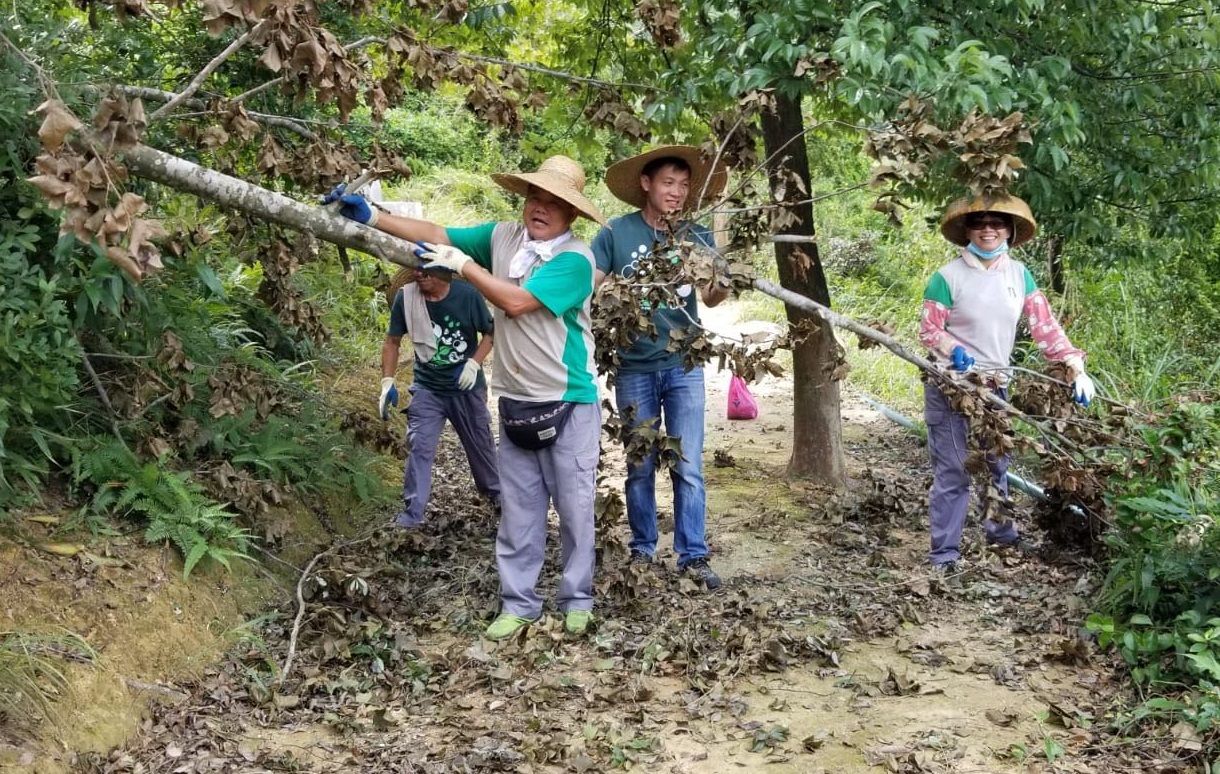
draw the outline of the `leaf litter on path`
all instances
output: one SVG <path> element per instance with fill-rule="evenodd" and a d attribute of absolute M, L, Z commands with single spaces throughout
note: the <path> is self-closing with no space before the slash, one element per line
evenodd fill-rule
<path fill-rule="evenodd" d="M 636 766 L 706 773 L 767 766 L 769 771 L 864 771 L 875 762 L 893 771 L 949 771 L 967 763 L 991 771 L 1016 769 L 1001 757 L 1011 744 L 1035 745 L 1036 716 L 1054 702 L 1088 701 L 1074 684 L 1083 671 L 1046 658 L 1082 617 L 1073 597 L 1076 570 L 1027 559 L 1011 566 L 972 542 L 957 590 L 934 583 L 923 562 L 925 467 L 919 446 L 878 423 L 851 452 L 855 485 L 844 499 L 826 500 L 817 490 L 798 487 L 766 495 L 771 518 L 758 522 L 759 504 L 783 461 L 779 454 L 733 445 L 733 466 L 707 469 L 714 506 L 709 528 L 716 566 L 733 568 L 725 588 L 711 595 L 697 590 L 664 564 L 644 566 L 627 563 L 625 518 L 616 478 L 603 478 L 598 509 L 597 627 L 586 639 L 569 638 L 554 610 L 508 642 L 488 643 L 479 636 L 499 605 L 494 556 L 495 517 L 474 494 L 460 450 L 449 433 L 441 444 L 427 526 L 411 532 L 387 529 L 363 545 L 325 557 L 318 563 L 300 633 L 296 669 L 282 685 L 278 679 L 294 610 L 272 618 L 192 686 L 189 702 L 156 708 L 138 739 L 105 755 L 81 757 L 80 770 L 103 772 L 166 771 L 589 771 Z M 541 589 L 553 594 L 559 561 L 553 516 Z M 708 449 L 728 446 L 733 437 L 710 421 Z M 726 476 L 735 481 L 731 505 L 717 489 Z M 1037 681 L 1045 702 L 1026 686 Z M 609 450 L 606 471 L 620 461 Z M 989 676 L 1003 669 L 1001 685 Z"/>

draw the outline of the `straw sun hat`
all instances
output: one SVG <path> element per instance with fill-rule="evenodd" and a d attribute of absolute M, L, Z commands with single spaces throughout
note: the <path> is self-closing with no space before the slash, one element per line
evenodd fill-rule
<path fill-rule="evenodd" d="M 578 162 L 566 156 L 556 154 L 544 160 L 536 172 L 528 173 L 496 173 L 491 176 L 494 182 L 509 191 L 524 197 L 528 195 L 531 186 L 544 190 L 570 204 L 582 215 L 602 225 L 606 225 L 606 219 L 597 207 L 583 193 L 586 181 L 584 170 Z"/>
<path fill-rule="evenodd" d="M 691 195 L 687 203 L 687 209 L 696 209 L 703 202 L 694 200 L 703 192 L 703 201 L 712 200 L 722 192 L 727 181 L 727 171 L 723 162 L 717 164 L 714 171 L 699 147 L 684 145 L 666 145 L 617 162 L 607 169 L 605 182 L 607 187 L 616 198 L 643 210 L 647 202 L 647 197 L 640 183 L 640 177 L 645 167 L 654 160 L 669 157 L 681 158 L 691 169 L 690 191 Z M 710 174 L 711 179 L 704 193 L 704 186 Z"/>
<path fill-rule="evenodd" d="M 1012 217 L 1015 227 L 1015 233 L 1011 235 L 1010 246 L 1014 247 L 1032 239 L 1037 232 L 1037 224 L 1027 203 L 1018 197 L 1002 195 L 988 197 L 964 198 L 956 200 L 949 205 L 941 221 L 941 233 L 951 243 L 965 247 L 969 241 L 966 231 L 966 218 L 972 214 L 989 212 L 1002 213 Z"/>

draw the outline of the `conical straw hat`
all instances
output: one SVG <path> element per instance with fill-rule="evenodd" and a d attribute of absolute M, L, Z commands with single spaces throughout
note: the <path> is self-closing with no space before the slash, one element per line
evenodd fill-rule
<path fill-rule="evenodd" d="M 709 161 L 705 160 L 701 148 L 685 145 L 669 145 L 656 148 L 642 154 L 621 160 L 609 167 L 606 173 L 606 186 L 615 197 L 642 210 L 647 202 L 647 197 L 640 183 L 640 177 L 645 166 L 656 159 L 670 157 L 681 158 L 691 168 L 690 193 L 685 209 L 698 209 L 704 202 L 713 200 L 724 190 L 727 180 L 727 170 L 723 162 L 717 163 L 714 169 Z M 695 201 L 702 191 L 702 201 Z"/>
<path fill-rule="evenodd" d="M 528 195 L 530 185 L 539 188 L 567 202 L 577 209 L 580 214 L 602 225 L 606 225 L 606 219 L 600 211 L 583 193 L 586 181 L 584 170 L 578 162 L 566 156 L 556 155 L 545 159 L 535 173 L 497 173 L 492 175 L 492 180 L 505 189 L 524 197 Z"/>
<path fill-rule="evenodd" d="M 966 246 L 969 241 L 966 231 L 965 223 L 966 217 L 974 213 L 993 212 L 1002 213 L 1012 216 L 1015 226 L 1015 232 L 1010 239 L 1010 246 L 1014 247 L 1030 240 L 1036 235 L 1037 224 L 1027 203 L 1018 197 L 1006 195 L 996 195 L 988 197 L 962 198 L 951 203 L 942 218 L 941 231 L 944 237 L 952 243 L 961 246 Z"/>

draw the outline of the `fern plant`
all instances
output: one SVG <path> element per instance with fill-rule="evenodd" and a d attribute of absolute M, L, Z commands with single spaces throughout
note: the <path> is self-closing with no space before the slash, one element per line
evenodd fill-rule
<path fill-rule="evenodd" d="M 94 493 L 84 508 L 92 513 L 141 518 L 148 523 L 143 537 L 150 543 L 170 541 L 184 556 L 184 577 L 188 577 L 201 560 L 209 559 L 229 568 L 233 559 L 249 559 L 245 552 L 250 538 L 250 534 L 235 523 L 235 515 L 223 506 L 209 499 L 187 474 L 168 470 L 159 462 L 151 461 L 143 463 L 129 450 L 114 439 L 92 449 L 78 453 L 73 462 L 73 481 L 80 490 L 92 486 Z"/>

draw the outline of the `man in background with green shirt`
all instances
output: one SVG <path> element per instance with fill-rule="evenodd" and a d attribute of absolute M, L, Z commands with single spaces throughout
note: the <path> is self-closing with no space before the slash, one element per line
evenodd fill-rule
<path fill-rule="evenodd" d="M 493 641 L 510 637 L 542 615 L 542 603 L 535 588 L 544 561 L 548 507 L 553 504 L 559 516 L 564 565 L 557 598 L 569 634 L 584 634 L 592 618 L 595 553 L 594 500 L 601 425 L 590 315 L 595 263 L 590 248 L 571 234 L 570 227 L 579 214 L 604 225 L 605 219 L 583 192 L 586 176 L 578 163 L 562 155 L 546 159 L 536 173 L 493 174 L 494 182 L 525 198 L 521 222 L 488 223 L 468 228 L 445 228 L 431 222 L 375 212 L 362 197 L 334 191 L 328 199 L 340 201 L 340 214 L 405 239 L 428 244 L 425 268 L 449 268 L 474 286 L 494 308 L 496 352 L 491 384 L 500 399 L 501 428 L 498 452 L 502 512 L 495 550 L 501 585 L 502 611 L 485 633 Z M 538 435 L 551 445 L 530 449 L 512 442 L 505 425 L 506 404 L 517 409 L 532 405 L 567 419 Z"/>

